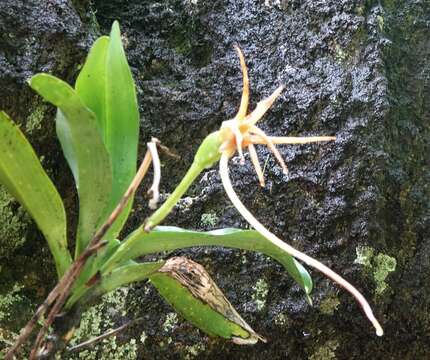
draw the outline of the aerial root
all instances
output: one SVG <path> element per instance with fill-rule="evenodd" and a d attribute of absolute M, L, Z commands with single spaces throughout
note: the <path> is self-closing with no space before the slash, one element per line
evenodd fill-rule
<path fill-rule="evenodd" d="M 157 150 L 157 144 L 159 143 L 159 139 L 153 138 L 152 137 L 151 142 L 147 143 L 148 150 L 149 150 L 152 160 L 152 165 L 154 173 L 153 176 L 153 182 L 148 192 L 151 196 L 148 205 L 150 209 L 156 209 L 159 198 L 159 186 L 161 178 L 161 168 L 160 161 Z"/>
<path fill-rule="evenodd" d="M 362 308 L 365 314 L 376 330 L 376 333 L 379 337 L 383 335 L 383 330 L 377 319 L 375 317 L 369 304 L 362 294 L 351 284 L 335 272 L 317 260 L 297 250 L 277 237 L 261 224 L 243 204 L 238 197 L 232 186 L 229 176 L 229 171 L 228 166 L 229 156 L 227 153 L 223 153 L 220 160 L 220 174 L 224 188 L 230 200 L 239 212 L 248 222 L 257 231 L 275 245 L 299 260 L 318 270 L 331 279 L 346 290 L 353 295 Z"/>

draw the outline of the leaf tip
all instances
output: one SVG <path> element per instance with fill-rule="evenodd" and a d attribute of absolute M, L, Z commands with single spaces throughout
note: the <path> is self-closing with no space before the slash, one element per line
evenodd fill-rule
<path fill-rule="evenodd" d="M 111 36 L 116 35 L 120 35 L 120 28 L 118 20 L 115 20 L 112 25 L 111 32 Z"/>
<path fill-rule="evenodd" d="M 239 336 L 233 336 L 231 339 L 232 342 L 238 345 L 253 345 L 260 341 L 264 343 L 267 343 L 267 340 L 263 337 L 259 335 L 256 333 L 250 333 L 250 336 L 246 338 L 243 338 Z"/>
<path fill-rule="evenodd" d="M 308 303 L 312 308 L 313 305 L 313 301 L 309 294 L 310 293 L 306 293 L 306 299 Z"/>

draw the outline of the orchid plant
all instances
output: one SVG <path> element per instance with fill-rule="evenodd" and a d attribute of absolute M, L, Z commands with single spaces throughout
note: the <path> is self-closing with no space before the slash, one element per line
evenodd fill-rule
<path fill-rule="evenodd" d="M 32 215 L 47 240 L 56 264 L 59 282 L 23 330 L 5 358 L 11 359 L 32 332 L 39 319 L 45 318 L 30 355 L 33 360 L 64 349 L 79 324 L 81 312 L 105 293 L 132 282 L 149 279 L 163 297 L 183 316 L 208 334 L 231 340 L 239 344 L 254 343 L 265 339 L 253 331 L 234 309 L 201 265 L 188 259 L 176 257 L 156 262 L 144 263 L 136 261 L 141 255 L 195 246 L 222 246 L 262 252 L 278 261 L 302 288 L 308 297 L 312 289 L 312 281 L 307 271 L 295 258 L 320 271 L 351 293 L 357 300 L 380 336 L 383 332 L 368 303 L 358 290 L 339 275 L 318 261 L 287 244 L 262 225 L 242 203 L 234 190 L 229 177 L 229 161 L 237 152 L 242 165 L 245 161 L 244 150 L 248 150 L 260 184 L 265 185 L 264 176 L 254 145 L 267 145 L 286 174 L 287 167 L 276 146 L 331 141 L 336 139 L 331 136 L 297 137 L 273 137 L 266 134 L 255 125 L 270 108 L 284 88 L 279 87 L 267 98 L 259 102 L 254 110 L 248 114 L 249 94 L 248 73 L 243 53 L 236 45 L 243 77 L 243 92 L 238 112 L 234 118 L 223 122 L 219 130 L 208 135 L 201 144 L 187 173 L 166 201 L 140 226 L 121 241 L 117 238 L 131 210 L 135 192 L 152 163 L 153 171 L 153 182 L 149 192 L 152 197 L 148 207 L 156 208 L 158 200 L 158 186 L 161 178 L 160 163 L 157 150 L 162 147 L 156 138 L 147 144 L 148 149 L 140 167 L 136 172 L 139 119 L 134 84 L 121 42 L 119 26 L 115 21 L 110 35 L 99 38 L 93 46 L 73 88 L 59 79 L 47 74 L 36 74 L 30 81 L 30 86 L 58 109 L 56 120 L 57 134 L 76 183 L 79 199 L 79 216 L 74 259 L 68 251 L 65 210 L 60 196 L 42 167 L 30 144 L 20 130 L 4 112 L 0 113 L 0 149 L 4 155 L 0 158 L 0 181 Z M 199 175 L 217 164 L 225 191 L 233 205 L 255 230 L 221 229 L 209 232 L 201 232 L 160 225 Z M 45 338 L 52 325 L 51 337 Z"/>

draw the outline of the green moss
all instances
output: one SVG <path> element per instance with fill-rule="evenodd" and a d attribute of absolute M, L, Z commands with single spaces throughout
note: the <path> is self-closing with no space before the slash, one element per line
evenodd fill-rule
<path fill-rule="evenodd" d="M 42 124 L 46 114 L 46 112 L 48 108 L 46 104 L 42 103 L 38 104 L 37 104 L 35 108 L 31 114 L 27 117 L 25 125 L 25 129 L 27 133 L 31 135 L 32 134 L 36 131 L 41 129 L 42 128 Z"/>
<path fill-rule="evenodd" d="M 177 23 L 175 27 L 171 27 L 169 33 L 167 40 L 169 44 L 175 51 L 177 53 L 188 58 L 194 66 L 202 67 L 208 64 L 211 58 L 213 51 L 212 44 L 205 40 L 203 40 L 201 36 L 195 36 L 205 30 L 201 23 L 194 17 L 183 17 L 180 22 Z"/>
<path fill-rule="evenodd" d="M 336 359 L 336 355 L 335 352 L 338 347 L 339 347 L 339 343 L 335 340 L 328 340 L 324 345 L 320 347 L 307 359 L 312 360 L 325 360 Z"/>
<path fill-rule="evenodd" d="M 171 72 L 169 63 L 160 59 L 152 59 L 144 75 L 144 79 L 150 79 L 154 77 L 160 77 L 168 75 Z M 168 85 L 170 86 L 168 87 L 176 87 L 174 86 L 178 84 L 173 83 Z"/>
<path fill-rule="evenodd" d="M 186 353 L 184 357 L 184 359 L 192 359 L 196 357 L 201 353 L 206 350 L 206 345 L 202 343 L 197 343 L 197 344 L 190 346 L 186 346 L 185 349 Z"/>
<path fill-rule="evenodd" d="M 93 34 L 100 35 L 101 33 L 100 26 L 97 19 L 96 15 L 96 11 L 93 9 L 92 4 L 91 2 L 90 5 L 90 6 L 87 12 L 86 11 L 88 18 L 89 16 L 89 26 Z"/>
<path fill-rule="evenodd" d="M 324 314 L 329 315 L 333 315 L 336 310 L 337 310 L 339 305 L 340 305 L 340 301 L 336 295 L 332 295 L 324 299 L 321 303 L 319 307 L 320 311 Z"/>
<path fill-rule="evenodd" d="M 72 4 L 81 19 L 86 20 L 85 22 L 88 26 L 91 33 L 100 36 L 100 27 L 96 17 L 96 12 L 93 7 L 94 5 L 92 0 L 71 0 Z"/>
<path fill-rule="evenodd" d="M 0 186 L 0 249 L 1 247 L 0 259 L 6 259 L 10 257 L 16 249 L 22 246 L 26 239 L 26 232 L 30 219 L 24 208 L 22 208 L 6 190 L 3 186 Z"/>
<path fill-rule="evenodd" d="M 362 26 L 355 32 L 350 42 L 345 51 L 349 56 L 351 58 L 358 56 L 358 54 L 361 50 L 366 42 L 368 38 L 368 34 L 367 29 L 363 26 Z"/>
<path fill-rule="evenodd" d="M 362 16 L 366 15 L 365 14 L 365 7 L 361 5 L 359 6 L 357 6 L 356 11 L 357 15 Z"/>
<path fill-rule="evenodd" d="M 160 341 L 158 344 L 160 348 L 164 348 L 168 347 L 168 345 L 172 343 L 173 340 L 172 337 L 168 336 L 170 337 L 165 338 L 165 340 L 164 341 Z"/>
<path fill-rule="evenodd" d="M 201 216 L 200 222 L 202 226 L 207 227 L 213 227 L 217 225 L 219 218 L 215 213 L 203 213 Z"/>
<path fill-rule="evenodd" d="M 354 262 L 362 265 L 366 267 L 371 273 L 375 282 L 376 286 L 375 294 L 379 295 L 383 294 L 387 290 L 388 286 L 385 280 L 391 272 L 395 271 L 397 264 L 397 262 L 395 258 L 385 254 L 379 252 L 376 256 L 374 249 L 369 247 L 359 247 L 356 249 L 357 257 Z"/>
<path fill-rule="evenodd" d="M 6 349 L 14 344 L 15 340 L 18 336 L 18 334 L 12 332 L 7 329 L 0 327 L 0 359 L 4 358 L 6 354 Z"/>
<path fill-rule="evenodd" d="M 148 337 L 145 331 L 143 331 L 140 336 L 140 339 L 139 339 L 142 345 L 143 344 L 146 342 L 146 341 Z"/>
<path fill-rule="evenodd" d="M 284 313 L 280 313 L 274 318 L 274 322 L 277 326 L 282 327 L 288 327 L 289 325 L 289 320 L 288 316 Z"/>
<path fill-rule="evenodd" d="M 256 305 L 257 310 L 260 311 L 265 307 L 267 298 L 268 290 L 268 286 L 267 282 L 263 279 L 259 279 L 255 285 L 253 286 L 254 292 L 252 295 L 252 299 Z"/>
<path fill-rule="evenodd" d="M 92 307 L 83 314 L 80 326 L 77 330 L 70 344 L 75 345 L 88 339 L 102 334 L 115 326 L 112 318 L 119 315 L 124 316 L 126 312 L 124 299 L 128 292 L 128 288 L 122 288 L 105 295 L 100 303 Z M 93 360 L 100 359 L 113 360 L 126 359 L 128 360 L 137 359 L 137 340 L 133 338 L 126 343 L 120 343 L 115 335 L 105 339 L 95 344 L 93 348 L 81 351 L 80 353 L 71 355 L 68 359 L 78 359 Z M 143 341 L 147 338 L 145 334 Z M 142 334 L 140 339 L 142 342 Z"/>
<path fill-rule="evenodd" d="M 356 248 L 356 254 L 357 256 L 353 263 L 355 263 L 369 267 L 371 266 L 371 261 L 374 255 L 374 249 L 370 247 L 364 246 L 362 247 L 360 246 Z"/>
<path fill-rule="evenodd" d="M 18 303 L 22 302 L 23 298 L 20 292 L 23 287 L 19 285 L 15 284 L 12 290 L 4 295 L 0 295 L 0 324 L 4 320 L 9 319 L 11 318 L 13 309 L 17 304 Z"/>
<path fill-rule="evenodd" d="M 32 303 L 26 295 L 24 285 L 18 283 L 14 283 L 9 291 L 5 289 L 11 284 L 7 284 L 4 280 L 3 274 L 0 274 L 0 279 L 2 279 L 2 286 L 0 289 L 3 293 L 0 296 L 0 359 L 3 359 L 7 348 L 11 346 L 15 341 L 21 328 L 27 321 L 31 315 L 34 308 Z"/>
<path fill-rule="evenodd" d="M 347 54 L 342 48 L 339 44 L 336 44 L 335 47 L 335 58 L 338 62 L 342 62 L 346 60 L 347 58 Z"/>
<path fill-rule="evenodd" d="M 395 271 L 397 264 L 396 259 L 385 254 L 380 253 L 376 256 L 375 260 L 374 279 L 377 285 L 376 293 L 379 295 L 383 293 L 387 289 L 388 285 L 385 281 L 387 277 L 391 272 Z"/>
<path fill-rule="evenodd" d="M 346 44 L 340 44 L 334 41 L 333 48 L 333 56 L 335 60 L 339 63 L 347 63 L 352 64 L 356 62 L 356 59 L 362 49 L 368 38 L 368 31 L 365 26 L 361 26 L 353 33 L 350 41 Z M 364 8 L 357 8 L 357 12 L 365 12 Z"/>
<path fill-rule="evenodd" d="M 384 18 L 382 16 L 378 15 L 377 16 L 378 27 L 381 32 L 385 31 L 384 30 Z"/>

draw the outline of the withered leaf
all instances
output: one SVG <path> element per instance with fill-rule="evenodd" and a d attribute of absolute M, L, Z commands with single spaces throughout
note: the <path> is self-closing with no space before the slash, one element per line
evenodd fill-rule
<path fill-rule="evenodd" d="M 191 260 L 184 257 L 174 257 L 166 261 L 166 262 L 160 269 L 149 277 L 159 292 L 174 309 L 185 318 L 206 333 L 213 336 L 219 336 L 231 340 L 235 343 L 240 344 L 253 344 L 260 340 L 264 342 L 267 341 L 255 332 L 242 318 L 237 312 L 204 268 L 203 266 Z"/>

